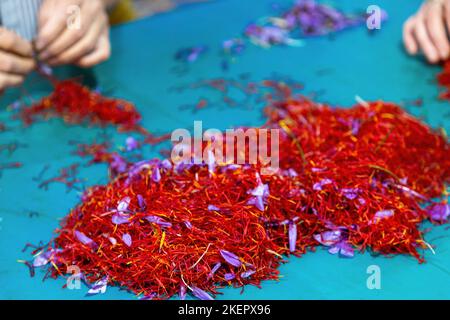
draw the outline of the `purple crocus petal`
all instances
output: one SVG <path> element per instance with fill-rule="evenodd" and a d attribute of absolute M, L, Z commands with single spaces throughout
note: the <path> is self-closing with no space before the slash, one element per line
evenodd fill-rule
<path fill-rule="evenodd" d="M 448 204 L 440 203 L 428 207 L 427 209 L 427 213 L 430 219 L 435 221 L 442 222 L 446 221 L 450 215 L 450 205 Z"/>
<path fill-rule="evenodd" d="M 216 207 L 218 206 L 212 205 L 208 205 L 207 209 L 210 211 L 220 211 L 220 208 Z"/>
<path fill-rule="evenodd" d="M 150 223 L 154 223 L 162 227 L 170 227 L 173 225 L 169 222 L 167 222 L 163 219 L 157 216 L 148 216 L 144 218 Z"/>
<path fill-rule="evenodd" d="M 167 170 L 171 170 L 172 168 L 172 163 L 167 159 L 163 159 L 165 160 L 162 160 L 160 165 L 161 167 L 162 168 Z"/>
<path fill-rule="evenodd" d="M 128 151 L 132 151 L 139 148 L 139 144 L 137 140 L 133 137 L 132 138 L 131 136 L 126 138 L 126 150 Z"/>
<path fill-rule="evenodd" d="M 156 293 L 152 293 L 147 295 L 146 295 L 140 298 L 140 300 L 153 300 L 157 295 Z"/>
<path fill-rule="evenodd" d="M 350 188 L 343 188 L 341 191 L 344 196 L 345 197 L 350 200 L 354 200 L 357 196 L 358 198 L 358 189 Z"/>
<path fill-rule="evenodd" d="M 181 300 L 185 300 L 186 296 L 187 290 L 186 286 L 182 284 L 180 287 L 179 294 L 180 301 Z"/>
<path fill-rule="evenodd" d="M 325 246 L 331 246 L 337 243 L 341 240 L 342 237 L 341 230 L 334 230 L 332 231 L 327 231 L 323 232 L 320 234 L 316 234 L 313 236 L 315 240 Z"/>
<path fill-rule="evenodd" d="M 40 72 L 47 76 L 51 76 L 53 73 L 53 69 L 47 64 L 40 63 L 39 62 L 38 67 L 39 72 Z"/>
<path fill-rule="evenodd" d="M 354 249 L 347 243 L 343 241 L 339 244 L 340 250 L 339 252 L 341 256 L 345 257 L 349 257 L 350 258 L 354 256 Z"/>
<path fill-rule="evenodd" d="M 191 286 L 192 292 L 193 295 L 198 298 L 202 300 L 214 300 L 208 293 L 201 289 L 197 287 L 193 286 Z"/>
<path fill-rule="evenodd" d="M 110 164 L 110 166 L 111 170 L 117 172 L 117 173 L 121 173 L 125 172 L 127 168 L 127 164 L 125 160 L 119 155 L 117 154 L 113 154 L 112 156 L 112 160 Z"/>
<path fill-rule="evenodd" d="M 221 267 L 221 263 L 219 261 L 218 264 L 217 262 L 213 268 L 212 267 L 211 274 L 213 274 Z"/>
<path fill-rule="evenodd" d="M 80 231 L 75 230 L 75 235 L 78 240 L 82 243 L 89 246 L 94 247 L 92 246 L 97 246 L 95 242 L 90 238 L 86 236 L 83 232 L 78 232 Z"/>
<path fill-rule="evenodd" d="M 263 184 L 260 182 L 257 187 L 249 192 L 252 195 L 256 197 L 266 197 L 270 195 L 269 192 L 269 188 L 267 184 Z"/>
<path fill-rule="evenodd" d="M 231 171 L 235 171 L 239 169 L 240 167 L 241 169 L 241 165 L 235 164 L 229 164 L 227 165 L 226 165 L 222 167 L 221 166 L 221 171 L 224 172 Z"/>
<path fill-rule="evenodd" d="M 335 254 L 339 253 L 340 249 L 338 246 L 331 246 L 333 247 L 329 248 L 328 252 L 331 254 L 335 255 Z"/>
<path fill-rule="evenodd" d="M 45 255 L 41 253 L 41 254 L 35 257 L 33 261 L 33 267 L 40 267 L 44 266 L 49 262 L 48 258 L 45 257 Z"/>
<path fill-rule="evenodd" d="M 241 267 L 242 264 L 238 257 L 234 254 L 228 251 L 224 250 L 220 250 L 220 253 L 226 262 L 233 266 L 237 267 Z"/>
<path fill-rule="evenodd" d="M 296 248 L 297 234 L 297 225 L 294 223 L 290 223 L 289 226 L 289 248 L 290 252 L 294 252 Z"/>
<path fill-rule="evenodd" d="M 321 191 L 323 186 L 326 185 L 331 184 L 332 182 L 332 180 L 328 179 L 322 179 L 321 181 L 316 183 L 313 185 L 313 189 L 316 191 Z"/>
<path fill-rule="evenodd" d="M 112 217 L 111 219 L 112 223 L 118 225 L 128 223 L 130 222 L 130 215 L 127 214 L 115 213 Z"/>
<path fill-rule="evenodd" d="M 189 229 L 192 229 L 192 224 L 188 221 L 184 221 L 185 226 Z"/>
<path fill-rule="evenodd" d="M 379 221 L 377 220 L 381 219 L 388 218 L 394 215 L 394 210 L 380 210 L 375 213 L 374 218 L 373 220 Z"/>
<path fill-rule="evenodd" d="M 152 181 L 156 182 L 156 183 L 160 181 L 161 179 L 161 174 L 159 168 L 155 167 L 156 168 L 153 168 L 151 177 Z"/>
<path fill-rule="evenodd" d="M 143 212 L 146 208 L 146 202 L 143 196 L 139 194 L 137 195 L 138 205 L 139 207 Z"/>
<path fill-rule="evenodd" d="M 122 212 L 124 212 L 128 210 L 129 205 L 131 201 L 130 197 L 126 196 L 128 197 L 125 197 L 121 200 L 119 202 L 117 206 L 117 211 Z"/>
<path fill-rule="evenodd" d="M 224 278 L 226 281 L 230 281 L 234 279 L 235 279 L 235 275 L 232 273 L 226 273 L 225 275 L 224 273 Z"/>
<path fill-rule="evenodd" d="M 87 295 L 95 295 L 100 293 L 103 294 L 106 292 L 108 279 L 109 278 L 105 277 L 95 282 L 90 288 L 87 293 Z"/>
<path fill-rule="evenodd" d="M 290 168 L 287 170 L 287 175 L 290 177 L 297 177 L 298 175 L 298 174 L 294 169 Z"/>
<path fill-rule="evenodd" d="M 129 247 L 131 247 L 132 243 L 132 239 L 130 234 L 126 233 L 124 235 L 123 233 L 122 239 L 125 244 Z"/>
<path fill-rule="evenodd" d="M 257 271 L 253 270 L 248 270 L 246 271 L 241 273 L 241 278 L 245 278 L 244 279 L 249 277 L 255 273 Z"/>
<path fill-rule="evenodd" d="M 264 211 L 265 207 L 263 198 L 258 196 L 259 197 L 254 197 L 250 198 L 247 202 L 248 205 L 252 205 L 254 206 L 261 211 Z"/>

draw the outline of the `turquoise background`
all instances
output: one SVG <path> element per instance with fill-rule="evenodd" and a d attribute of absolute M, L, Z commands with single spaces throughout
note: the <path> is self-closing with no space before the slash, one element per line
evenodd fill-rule
<path fill-rule="evenodd" d="M 259 125 L 263 123 L 259 105 L 246 108 L 213 107 L 193 113 L 189 110 L 180 110 L 181 105 L 195 103 L 200 96 L 217 100 L 221 98 L 207 90 L 189 90 L 182 93 L 173 92 L 169 88 L 198 80 L 219 77 L 235 78 L 240 74 L 249 72 L 254 81 L 269 78 L 274 71 L 305 83 L 305 94 L 320 92 L 318 99 L 336 105 L 352 106 L 356 94 L 367 100 L 382 99 L 399 103 L 421 97 L 425 103 L 423 107 L 408 107 L 409 112 L 424 119 L 430 126 L 450 128 L 448 103 L 437 100 L 439 90 L 434 80 L 439 67 L 427 65 L 421 58 L 406 56 L 401 43 L 402 22 L 419 7 L 420 1 L 414 0 L 341 0 L 334 3 L 346 11 L 365 10 L 369 4 L 378 4 L 388 12 L 389 19 L 380 30 L 370 35 L 364 26 L 343 32 L 331 37 L 307 39 L 303 48 L 277 47 L 267 50 L 251 45 L 226 74 L 220 69 L 219 49 L 222 40 L 239 35 L 248 22 L 270 14 L 273 0 L 220 0 L 209 3 L 186 6 L 172 12 L 113 28 L 111 33 L 113 56 L 109 61 L 84 74 L 84 80 L 101 88 L 106 95 L 124 98 L 135 103 L 142 114 L 144 127 L 156 133 L 169 132 L 176 128 L 191 128 L 194 120 L 202 120 L 204 128 L 225 128 L 241 125 Z M 110 134 L 118 148 L 127 136 L 118 134 L 113 130 L 64 125 L 60 119 L 37 123 L 24 129 L 20 122 L 10 120 L 11 113 L 5 107 L 18 96 L 17 90 L 2 98 L 0 106 L 0 122 L 6 123 L 12 129 L 0 134 L 0 144 L 16 141 L 28 145 L 9 155 L 6 151 L 0 152 L 0 162 L 23 161 L 23 169 L 3 170 L 0 181 L 0 299 L 85 299 L 86 287 L 79 290 L 62 289 L 64 279 L 42 281 L 43 272 L 38 271 L 34 278 L 30 278 L 26 267 L 15 260 L 30 259 L 30 254 L 20 252 L 27 242 L 36 243 L 49 240 L 60 221 L 80 200 L 77 191 L 66 192 L 64 185 L 52 184 L 47 191 L 40 189 L 34 179 L 46 164 L 50 166 L 45 176 L 54 176 L 59 169 L 75 162 L 87 163 L 71 153 L 75 148 L 67 143 L 71 140 L 88 143 L 103 133 Z M 427 262 L 423 264 L 408 256 L 387 257 L 358 254 L 352 259 L 344 259 L 333 256 L 320 248 L 317 253 L 309 253 L 280 267 L 282 278 L 278 281 L 265 281 L 262 289 L 247 286 L 241 295 L 241 289 L 225 288 L 221 299 L 450 299 L 450 232 L 446 225 L 435 227 L 426 236 L 426 240 L 435 247 L 436 254 L 426 251 Z M 172 57 L 178 48 L 206 44 L 211 50 L 191 66 L 185 75 L 177 75 L 172 69 L 179 65 Z M 80 176 L 86 179 L 86 186 L 108 181 L 106 166 L 80 167 Z M 27 91 L 19 91 L 28 100 L 49 92 L 48 84 L 33 75 L 26 85 Z M 381 290 L 369 290 L 366 285 L 367 269 L 371 264 L 381 267 Z M 133 295 L 115 288 L 109 288 L 107 293 L 86 299 L 136 299 Z M 79 75 L 80 71 L 63 69 L 57 71 L 59 76 Z M 156 149 L 145 146 L 145 156 L 157 156 Z M 28 217 L 30 211 L 38 212 L 39 216 Z M 291 1 L 277 1 L 286 4 Z"/>

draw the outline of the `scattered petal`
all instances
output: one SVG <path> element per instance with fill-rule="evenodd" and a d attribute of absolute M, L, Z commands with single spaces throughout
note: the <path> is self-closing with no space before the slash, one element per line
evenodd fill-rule
<path fill-rule="evenodd" d="M 122 239 L 125 244 L 129 247 L 131 247 L 132 243 L 132 239 L 130 234 L 126 233 L 124 235 L 123 233 Z"/>
<path fill-rule="evenodd" d="M 236 267 L 240 267 L 242 264 L 238 257 L 234 254 L 228 251 L 224 250 L 220 250 L 220 253 L 224 260 L 231 265 Z"/>
<path fill-rule="evenodd" d="M 193 295 L 198 298 L 202 300 L 214 300 L 210 295 L 203 290 L 197 287 L 193 286 L 191 286 L 192 292 Z"/>

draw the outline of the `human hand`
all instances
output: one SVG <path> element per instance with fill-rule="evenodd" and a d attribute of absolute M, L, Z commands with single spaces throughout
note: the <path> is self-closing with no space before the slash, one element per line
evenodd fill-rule
<path fill-rule="evenodd" d="M 426 0 L 417 13 L 409 18 L 405 23 L 403 29 L 403 36 L 404 44 L 408 53 L 414 55 L 421 51 L 430 63 L 436 63 L 442 60 L 448 59 L 450 55 L 450 44 L 447 32 L 450 32 L 450 0 Z"/>
<path fill-rule="evenodd" d="M 36 42 L 36 47 L 39 53 L 39 59 L 47 63 L 52 66 L 67 64 L 74 64 L 83 67 L 90 67 L 99 63 L 109 58 L 110 54 L 109 28 L 108 17 L 104 0 L 44 0 L 39 13 L 39 30 Z M 69 16 L 68 9 L 76 5 L 80 9 L 79 14 L 81 24 L 79 28 L 69 28 L 68 22 Z"/>
<path fill-rule="evenodd" d="M 0 94 L 6 88 L 19 85 L 24 81 L 25 76 L 35 68 L 35 63 L 33 57 L 33 51 L 31 43 L 25 40 L 15 33 L 4 28 L 0 28 Z"/>

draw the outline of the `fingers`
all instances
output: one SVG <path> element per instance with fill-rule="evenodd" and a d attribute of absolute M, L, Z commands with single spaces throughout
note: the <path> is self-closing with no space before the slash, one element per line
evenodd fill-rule
<path fill-rule="evenodd" d="M 430 63 L 436 63 L 441 60 L 445 60 L 449 58 L 450 54 L 450 44 L 447 32 L 450 28 L 450 1 L 437 1 L 433 2 L 426 2 L 415 16 L 410 17 L 405 23 L 403 29 L 403 39 L 406 50 L 409 54 L 417 54 L 420 50 L 425 56 Z"/>
<path fill-rule="evenodd" d="M 65 12 L 57 12 L 53 15 L 47 15 L 47 10 L 43 10 L 44 8 L 40 10 L 40 15 L 45 17 L 39 18 L 39 28 L 38 35 L 36 41 L 36 47 L 38 51 L 42 51 L 45 48 L 57 38 L 66 28 L 66 17 Z M 49 10 L 47 6 L 48 11 Z"/>
<path fill-rule="evenodd" d="M 443 5 L 443 14 L 445 22 L 446 22 L 447 34 L 450 34 L 450 1 L 445 1 Z"/>
<path fill-rule="evenodd" d="M 439 54 L 432 41 L 427 30 L 424 17 L 420 15 L 416 17 L 416 22 L 414 30 L 414 34 L 416 39 L 417 40 L 422 51 L 430 63 L 434 63 L 438 62 L 439 58 Z"/>
<path fill-rule="evenodd" d="M 15 33 L 4 28 L 0 28 L 0 50 L 10 52 L 25 57 L 32 57 L 33 53 L 33 49 L 31 43 L 25 40 L 19 36 Z"/>
<path fill-rule="evenodd" d="M 34 61 L 32 57 L 33 53 L 32 45 L 13 32 L 0 27 L 0 92 L 9 87 L 20 85 L 24 80 L 25 75 L 32 71 L 34 69 L 35 65 Z"/>
<path fill-rule="evenodd" d="M 24 77 L 19 75 L 9 74 L 0 72 L 0 92 L 9 87 L 12 87 L 17 86 L 23 83 L 24 79 Z"/>
<path fill-rule="evenodd" d="M 450 49 L 449 41 L 447 36 L 446 29 L 446 20 L 444 17 L 444 6 L 441 4 L 436 3 L 429 6 L 428 14 L 426 20 L 427 29 L 438 55 L 438 60 L 444 60 L 448 58 Z"/>
<path fill-rule="evenodd" d="M 0 51 L 0 72 L 4 72 L 10 74 L 25 75 L 31 72 L 35 67 L 34 60 L 30 58 L 26 58 L 9 53 Z"/>
<path fill-rule="evenodd" d="M 45 61 L 48 59 L 61 55 L 66 50 L 70 48 L 86 36 L 86 33 L 90 31 L 93 28 L 101 28 L 100 24 L 105 24 L 107 20 L 103 18 L 104 14 L 99 15 L 99 11 L 95 11 L 98 9 L 92 1 L 84 1 L 80 9 L 80 14 L 82 17 L 80 28 L 70 28 L 65 25 L 63 30 L 39 55 L 40 60 Z M 101 31 L 97 30 L 97 37 L 100 32 Z"/>
<path fill-rule="evenodd" d="M 410 17 L 405 23 L 403 27 L 403 39 L 405 47 L 408 53 L 412 55 L 417 54 L 419 48 L 415 38 L 414 35 L 415 18 L 414 17 Z"/>
<path fill-rule="evenodd" d="M 106 15 L 102 15 L 96 22 L 79 41 L 71 45 L 68 49 L 63 52 L 59 54 L 49 61 L 49 65 L 57 65 L 70 63 L 77 60 L 93 51 L 96 47 L 99 40 L 100 34 L 106 29 L 107 23 L 107 19 Z"/>
<path fill-rule="evenodd" d="M 106 29 L 102 36 L 100 38 L 96 48 L 94 51 L 78 60 L 76 64 L 81 67 L 88 68 L 100 63 L 106 60 L 110 57 L 111 53 L 111 48 L 109 38 L 109 31 Z"/>

